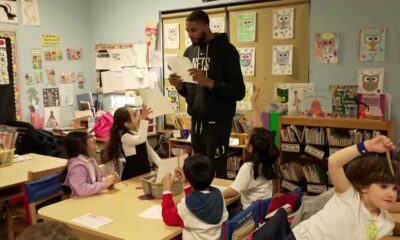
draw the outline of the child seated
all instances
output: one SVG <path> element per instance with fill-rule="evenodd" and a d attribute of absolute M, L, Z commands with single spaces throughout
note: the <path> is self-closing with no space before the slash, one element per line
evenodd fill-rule
<path fill-rule="evenodd" d="M 250 154 L 241 167 L 231 187 L 227 189 L 223 192 L 224 198 L 230 198 L 241 194 L 241 202 L 243 209 L 248 207 L 250 204 L 258 199 L 271 198 L 273 191 L 273 185 L 272 180 L 274 177 L 273 165 L 279 157 L 279 151 L 274 142 L 274 134 L 266 129 L 262 127 L 261 118 L 256 102 L 258 95 L 258 91 L 255 90 L 251 98 L 251 103 L 253 111 L 253 122 L 254 128 L 247 145 L 247 150 Z"/>
<path fill-rule="evenodd" d="M 400 182 L 399 166 L 393 162 L 393 175 L 390 170 L 387 160 L 383 157 L 372 155 L 361 155 L 367 152 L 385 153 L 393 148 L 393 144 L 391 140 L 384 136 L 379 136 L 372 139 L 345 148 L 331 155 L 328 160 L 329 174 L 335 189 L 335 194 L 326 204 L 323 209 L 308 219 L 298 224 L 292 231 L 296 240 L 308 239 L 306 240 L 335 239 L 379 239 L 385 236 L 399 234 L 399 224 L 395 223 L 388 211 L 396 200 L 398 186 Z"/>
<path fill-rule="evenodd" d="M 222 223 L 228 218 L 228 213 L 221 193 L 218 189 L 211 186 L 214 176 L 214 171 L 210 160 L 205 155 L 197 154 L 187 157 L 184 163 L 183 169 L 176 168 L 175 174 L 180 181 L 185 185 L 189 183 L 185 188 L 186 197 L 176 206 L 173 200 L 171 192 L 171 187 L 174 177 L 169 174 L 163 178 L 162 213 L 163 221 L 170 226 L 179 226 L 183 227 L 182 239 L 219 239 L 221 234 L 221 229 Z"/>
<path fill-rule="evenodd" d="M 111 186 L 120 180 L 117 173 L 112 173 L 105 177 L 101 177 L 100 170 L 93 155 L 96 149 L 96 145 L 94 137 L 87 134 L 87 132 L 81 131 L 71 131 L 65 138 L 65 148 L 69 159 L 67 169 L 64 185 L 70 188 L 71 192 L 71 197 L 80 196 L 87 196 L 96 194 Z"/>

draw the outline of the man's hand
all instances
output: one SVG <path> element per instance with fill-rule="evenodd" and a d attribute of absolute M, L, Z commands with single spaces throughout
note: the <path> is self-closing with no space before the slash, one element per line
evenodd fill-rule
<path fill-rule="evenodd" d="M 182 84 L 183 80 L 182 80 L 181 76 L 178 75 L 174 73 L 170 74 L 168 79 L 171 85 L 172 85 L 178 90 L 180 90 L 182 88 Z"/>
<path fill-rule="evenodd" d="M 212 89 L 214 86 L 214 80 L 209 79 L 205 76 L 204 72 L 198 69 L 189 69 L 190 76 L 192 76 L 193 80 L 197 82 L 200 86 L 204 86 L 210 89 Z"/>

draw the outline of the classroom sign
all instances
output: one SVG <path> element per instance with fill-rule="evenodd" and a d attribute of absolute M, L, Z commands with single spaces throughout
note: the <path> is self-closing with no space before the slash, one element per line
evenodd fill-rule
<path fill-rule="evenodd" d="M 42 34 L 41 41 L 43 47 L 58 47 L 60 46 L 61 38 L 59 34 Z"/>

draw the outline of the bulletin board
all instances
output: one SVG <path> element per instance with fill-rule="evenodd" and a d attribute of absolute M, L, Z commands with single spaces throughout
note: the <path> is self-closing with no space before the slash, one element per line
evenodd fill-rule
<path fill-rule="evenodd" d="M 252 82 L 254 86 L 260 87 L 260 93 L 257 104 L 261 110 L 265 110 L 268 104 L 273 101 L 273 92 L 275 83 L 307 83 L 309 80 L 309 17 L 309 0 L 280 0 L 282 1 L 262 2 L 220 6 L 215 8 L 205 9 L 201 9 L 209 14 L 210 18 L 216 16 L 226 16 L 226 30 L 232 44 L 238 48 L 256 48 L 255 69 L 254 76 L 244 76 L 245 82 Z M 273 10 L 282 8 L 294 8 L 293 37 L 289 39 L 273 39 L 272 35 L 273 15 Z M 272 75 L 272 47 L 275 45 L 293 45 L 292 71 L 291 75 Z M 178 49 L 165 49 L 163 43 L 163 54 L 176 54 L 182 56 L 186 48 L 185 41 L 185 22 L 186 16 L 194 9 L 185 11 L 166 14 L 161 14 L 162 24 L 162 28 L 169 23 L 179 23 L 180 44 Z M 237 31 L 237 19 L 240 13 L 255 12 L 257 21 L 255 41 L 249 42 L 238 42 L 236 37 Z M 186 104 L 184 99 L 179 95 L 179 112 L 186 113 Z M 173 125 L 172 116 L 166 116 L 166 125 Z M 164 85 L 169 86 L 168 76 L 164 76 Z"/>
<path fill-rule="evenodd" d="M 0 123 L 10 120 L 22 120 L 21 111 L 20 88 L 18 72 L 17 51 L 16 33 L 11 31 L 0 31 L 0 78 L 1 76 L 0 93 L 1 98 L 0 105 Z"/>

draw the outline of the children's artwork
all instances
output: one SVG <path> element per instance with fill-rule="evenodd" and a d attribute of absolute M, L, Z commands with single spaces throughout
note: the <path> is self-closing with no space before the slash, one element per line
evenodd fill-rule
<path fill-rule="evenodd" d="M 384 78 L 384 68 L 372 68 L 370 69 L 360 69 L 358 72 L 358 92 L 363 93 L 382 93 L 383 84 Z"/>
<path fill-rule="evenodd" d="M 178 49 L 179 47 L 179 24 L 177 23 L 172 23 L 170 24 L 165 24 L 164 27 L 164 35 L 165 49 Z"/>
<path fill-rule="evenodd" d="M 59 47 L 61 44 L 61 38 L 59 34 L 42 34 L 41 39 L 42 48 L 43 47 Z"/>
<path fill-rule="evenodd" d="M 6 46 L 6 42 L 4 39 L 0 39 L 0 85 L 7 85 L 10 83 L 8 71 L 8 58 Z"/>
<path fill-rule="evenodd" d="M 255 48 L 237 48 L 238 51 L 240 56 L 240 61 L 241 69 L 243 76 L 254 76 L 255 70 Z"/>
<path fill-rule="evenodd" d="M 360 30 L 359 40 L 360 44 L 360 53 L 359 57 L 361 62 L 368 61 L 384 61 L 385 57 L 385 48 L 386 28 L 384 27 L 378 27 L 374 28 L 364 28 Z"/>
<path fill-rule="evenodd" d="M 185 33 L 185 46 L 188 47 L 192 45 L 192 42 L 190 38 L 188 33 L 187 32 L 186 30 Z"/>
<path fill-rule="evenodd" d="M 58 126 L 59 126 L 60 120 L 60 108 L 58 107 L 45 107 L 44 110 L 45 128 L 54 128 Z"/>
<path fill-rule="evenodd" d="M 73 84 L 61 84 L 60 87 L 60 94 L 61 106 L 72 106 L 73 104 L 74 95 L 73 90 Z"/>
<path fill-rule="evenodd" d="M 70 60 L 81 60 L 82 58 L 82 48 L 67 48 L 66 52 L 67 56 L 67 59 Z"/>
<path fill-rule="evenodd" d="M 238 15 L 237 20 L 237 41 L 240 42 L 246 42 L 255 41 L 256 27 L 256 12 L 251 12 L 253 13 L 243 13 Z"/>
<path fill-rule="evenodd" d="M 63 54 L 61 50 L 62 49 L 51 49 L 53 50 L 48 50 L 44 51 L 44 57 L 46 61 L 61 61 L 63 58 Z"/>
<path fill-rule="evenodd" d="M 376 119 L 381 120 L 388 119 L 390 107 L 390 101 L 387 94 L 367 94 L 359 93 L 358 96 L 358 118 L 361 119 Z"/>
<path fill-rule="evenodd" d="M 245 96 L 241 101 L 237 102 L 237 109 L 244 110 L 251 110 L 251 107 L 250 98 L 253 93 L 253 83 L 251 82 L 245 82 Z"/>
<path fill-rule="evenodd" d="M 318 64 L 319 63 L 325 64 L 332 63 L 338 63 L 339 45 L 339 40 L 338 36 L 334 33 L 318 33 L 316 34 L 315 45 L 315 56 Z"/>
<path fill-rule="evenodd" d="M 332 105 L 331 96 L 330 94 L 318 93 L 304 93 L 303 96 L 302 103 L 301 101 L 300 114 L 301 116 L 310 117 L 330 117 L 332 114 Z"/>
<path fill-rule="evenodd" d="M 33 85 L 43 83 L 43 72 L 39 71 L 41 72 L 26 73 L 24 74 L 24 78 L 26 85 Z"/>
<path fill-rule="evenodd" d="M 156 44 L 157 44 L 158 23 L 157 21 L 148 21 L 150 22 L 146 22 L 145 29 L 145 42 L 146 42 L 149 49 L 155 49 L 157 48 Z"/>
<path fill-rule="evenodd" d="M 274 91 L 273 102 L 274 102 L 279 105 L 280 108 L 283 115 L 287 113 L 288 109 L 288 103 L 289 99 L 288 95 L 289 91 L 289 84 L 285 83 L 275 83 L 274 86 Z"/>
<path fill-rule="evenodd" d="M 210 18 L 210 22 L 209 24 L 210 28 L 213 33 L 224 33 L 225 31 L 225 17 L 212 17 Z"/>
<path fill-rule="evenodd" d="M 158 51 L 154 49 L 149 49 L 149 67 L 152 68 L 161 68 L 162 64 L 162 55 L 161 51 Z"/>
<path fill-rule="evenodd" d="M 59 82 L 60 84 L 63 83 L 71 83 L 75 82 L 76 78 L 75 77 L 75 72 L 62 72 L 60 78 Z"/>
<path fill-rule="evenodd" d="M 55 67 L 53 66 L 47 66 L 46 68 L 47 84 L 48 85 L 52 86 L 56 85 L 55 76 L 56 72 L 55 74 Z"/>
<path fill-rule="evenodd" d="M 293 46 L 291 45 L 274 45 L 273 47 L 273 51 L 272 58 L 273 56 L 272 63 L 272 75 L 292 75 L 292 70 Z"/>
<path fill-rule="evenodd" d="M 32 48 L 31 53 L 32 51 L 32 63 L 33 69 L 42 69 L 42 53 L 40 48 Z"/>
<path fill-rule="evenodd" d="M 36 88 L 32 88 L 32 87 L 27 90 L 28 102 L 29 102 L 31 106 L 33 106 L 37 107 L 39 103 L 39 101 L 38 92 Z"/>
<path fill-rule="evenodd" d="M 175 87 L 173 86 L 165 86 L 165 92 L 164 92 L 168 102 L 171 103 L 172 106 L 174 111 L 179 110 L 179 95 Z"/>
<path fill-rule="evenodd" d="M 16 24 L 18 24 L 17 7 L 17 1 L 15 0 L 0 0 L 0 22 Z"/>
<path fill-rule="evenodd" d="M 283 9 L 278 9 L 273 11 L 273 34 L 272 32 L 273 39 L 284 39 L 293 38 L 294 20 L 294 8 L 287 8 Z"/>
<path fill-rule="evenodd" d="M 357 91 L 358 85 L 330 85 L 329 89 L 332 94 L 332 117 L 351 118 L 357 118 Z"/>
<path fill-rule="evenodd" d="M 78 88 L 80 89 L 84 89 L 84 85 L 86 80 L 83 74 L 84 73 L 79 73 L 78 71 L 77 76 Z"/>
<path fill-rule="evenodd" d="M 28 25 L 32 25 L 39 26 L 40 24 L 40 20 L 38 6 L 38 0 L 22 0 L 21 3 L 22 16 L 23 24 Z"/>
<path fill-rule="evenodd" d="M 314 84 L 312 83 L 290 83 L 289 85 L 288 98 L 288 115 L 299 115 L 300 113 L 300 108 L 304 93 L 313 93 L 314 91 Z"/>
<path fill-rule="evenodd" d="M 57 88 L 44 88 L 43 91 L 43 97 L 44 107 L 49 107 L 60 106 L 59 89 Z"/>

